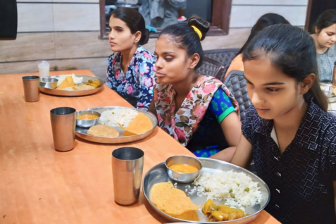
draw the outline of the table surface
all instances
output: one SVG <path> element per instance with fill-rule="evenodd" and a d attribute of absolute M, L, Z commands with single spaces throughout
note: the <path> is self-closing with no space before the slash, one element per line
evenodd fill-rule
<path fill-rule="evenodd" d="M 23 92 L 22 76 L 29 75 L 38 75 L 36 73 L 0 75 L 0 128 L 0 224 L 61 223 L 88 223 L 92 224 L 111 223 L 144 223 L 149 224 L 164 223 L 168 221 L 160 217 L 150 206 L 141 192 L 139 202 L 131 206 L 121 206 L 114 203 L 111 158 L 111 152 L 115 149 L 122 146 L 131 146 L 140 148 L 145 152 L 144 167 L 144 174 L 155 165 L 164 161 L 170 156 L 179 154 L 192 155 L 189 151 L 164 132 L 157 127 L 150 136 L 143 140 L 131 143 L 114 145 L 108 145 L 93 143 L 76 138 L 75 148 L 68 152 L 58 152 L 54 150 L 50 120 L 50 109 L 65 106 L 73 107 L 79 110 L 95 107 L 108 106 L 132 106 L 105 85 L 101 91 L 93 95 L 78 97 L 62 97 L 49 95 L 41 93 L 39 101 L 33 103 L 25 102 Z M 279 222 L 263 210 L 253 224 L 275 224 Z M 51 72 L 51 75 L 70 74 L 93 75 L 90 71 L 85 70 Z"/>

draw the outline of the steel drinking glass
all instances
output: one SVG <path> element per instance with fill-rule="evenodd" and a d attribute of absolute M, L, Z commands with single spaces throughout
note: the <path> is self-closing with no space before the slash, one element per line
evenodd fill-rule
<path fill-rule="evenodd" d="M 114 196 L 115 202 L 121 205 L 131 205 L 137 202 L 139 197 L 140 189 L 142 178 L 143 169 L 144 161 L 144 152 L 138 148 L 130 147 L 123 147 L 117 149 L 112 152 L 112 168 L 113 178 Z"/>
<path fill-rule="evenodd" d="M 35 102 L 39 101 L 39 76 L 25 76 L 23 78 L 22 76 L 24 91 L 25 102 Z"/>
<path fill-rule="evenodd" d="M 60 108 L 55 108 L 50 111 L 51 123 L 53 136 L 54 146 L 55 150 L 60 151 L 68 151 L 73 149 L 74 148 L 75 138 L 75 133 L 76 119 L 75 115 L 76 109 L 69 107 L 58 107 Z"/>

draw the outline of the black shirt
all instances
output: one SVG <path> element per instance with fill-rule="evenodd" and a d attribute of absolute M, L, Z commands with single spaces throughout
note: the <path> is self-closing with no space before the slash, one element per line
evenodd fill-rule
<path fill-rule="evenodd" d="M 271 132 L 273 128 L 273 120 L 266 120 L 258 116 L 257 112 L 253 106 L 249 108 L 243 121 L 242 130 L 243 134 L 252 145 L 252 152 L 255 165 L 258 176 L 264 180 L 270 188 L 271 194 L 271 198 L 266 210 L 281 222 L 287 224 L 335 224 L 334 194 L 333 183 L 336 179 L 336 118 L 320 109 L 317 105 L 311 102 L 306 114 L 301 123 L 294 139 L 285 150 L 282 155 L 276 143 L 271 137 Z"/>

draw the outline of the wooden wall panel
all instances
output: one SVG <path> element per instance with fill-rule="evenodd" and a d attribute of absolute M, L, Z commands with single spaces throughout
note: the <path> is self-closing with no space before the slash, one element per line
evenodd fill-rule
<path fill-rule="evenodd" d="M 54 31 L 99 31 L 100 27 L 99 20 L 99 3 L 95 4 L 53 4 L 54 26 Z"/>
<path fill-rule="evenodd" d="M 90 57 L 94 57 L 101 56 L 108 57 L 112 53 L 110 47 L 108 40 L 102 40 L 98 39 L 99 32 L 62 32 L 60 33 L 55 33 L 55 54 L 56 58 L 69 58 Z"/>
<path fill-rule="evenodd" d="M 234 48 L 241 48 L 246 41 L 250 33 L 251 29 L 249 28 L 241 28 L 237 29 L 230 29 L 229 31 L 229 35 L 223 36 L 207 36 L 201 43 L 204 51 L 205 50 L 219 49 Z M 156 39 L 151 38 L 148 43 L 144 46 L 148 51 L 154 52 L 155 49 Z"/>
<path fill-rule="evenodd" d="M 292 25 L 299 26 L 304 26 L 306 14 L 307 6 L 275 6 L 277 7 L 271 6 L 247 6 L 233 5 L 232 7 L 230 24 L 230 28 L 235 28 L 252 27 L 258 19 L 261 16 L 267 13 L 276 13 L 286 18 Z"/>
<path fill-rule="evenodd" d="M 53 0 L 17 0 L 17 3 L 26 2 L 42 2 L 40 3 L 47 2 L 53 2 Z"/>
<path fill-rule="evenodd" d="M 19 3 L 17 4 L 18 10 L 18 32 L 30 32 L 49 31 L 53 31 L 54 29 L 53 16 L 53 5 L 51 4 L 43 4 Z"/>
<path fill-rule="evenodd" d="M 236 4 L 234 5 L 240 4 L 257 5 L 306 5 L 308 4 L 308 0 L 271 0 L 232 0 L 232 4 Z"/>
<path fill-rule="evenodd" d="M 106 77 L 107 58 L 90 58 L 86 59 L 78 59 L 56 60 L 48 60 L 51 66 L 51 70 L 63 70 L 84 69 L 88 69 L 92 71 L 95 75 L 103 79 L 107 78 Z M 14 62 L 12 63 L 0 63 L 0 74 L 24 73 L 33 72 L 39 72 L 37 67 L 36 62 Z"/>
<path fill-rule="evenodd" d="M 61 2 L 71 2 L 86 3 L 99 3 L 99 0 L 53 0 L 53 2 L 58 2 L 56 3 Z"/>
<path fill-rule="evenodd" d="M 50 59 L 55 59 L 55 54 L 54 33 L 19 33 L 16 40 L 12 41 L 0 41 L 0 62 L 19 61 L 31 60 Z"/>

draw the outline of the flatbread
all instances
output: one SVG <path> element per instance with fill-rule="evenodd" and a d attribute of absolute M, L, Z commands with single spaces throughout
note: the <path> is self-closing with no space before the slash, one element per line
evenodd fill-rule
<path fill-rule="evenodd" d="M 143 113 L 139 112 L 136 116 L 129 124 L 126 128 L 122 128 L 126 131 L 121 135 L 126 136 L 130 136 L 140 134 L 142 134 L 152 129 L 153 127 L 151 120 L 145 115 Z"/>
<path fill-rule="evenodd" d="M 196 205 L 192 203 L 191 199 L 185 194 L 185 192 L 179 189 L 175 188 L 171 182 L 163 182 L 161 183 L 154 184 L 151 190 L 150 199 L 153 204 L 159 209 L 165 213 L 173 217 L 180 218 L 185 220 L 194 221 L 200 221 L 196 211 L 201 207 Z"/>
<path fill-rule="evenodd" d="M 97 125 L 90 127 L 90 128 L 87 133 L 90 135 L 102 137 L 117 137 L 119 136 L 119 132 L 115 129 L 112 127 L 104 125 Z"/>
<path fill-rule="evenodd" d="M 89 85 L 83 84 L 79 84 L 75 86 L 76 90 L 88 90 L 95 89 L 95 87 Z"/>
<path fill-rule="evenodd" d="M 60 89 L 62 90 L 69 87 L 74 87 L 75 84 L 73 79 L 72 76 L 67 76 L 63 81 L 56 89 Z"/>

